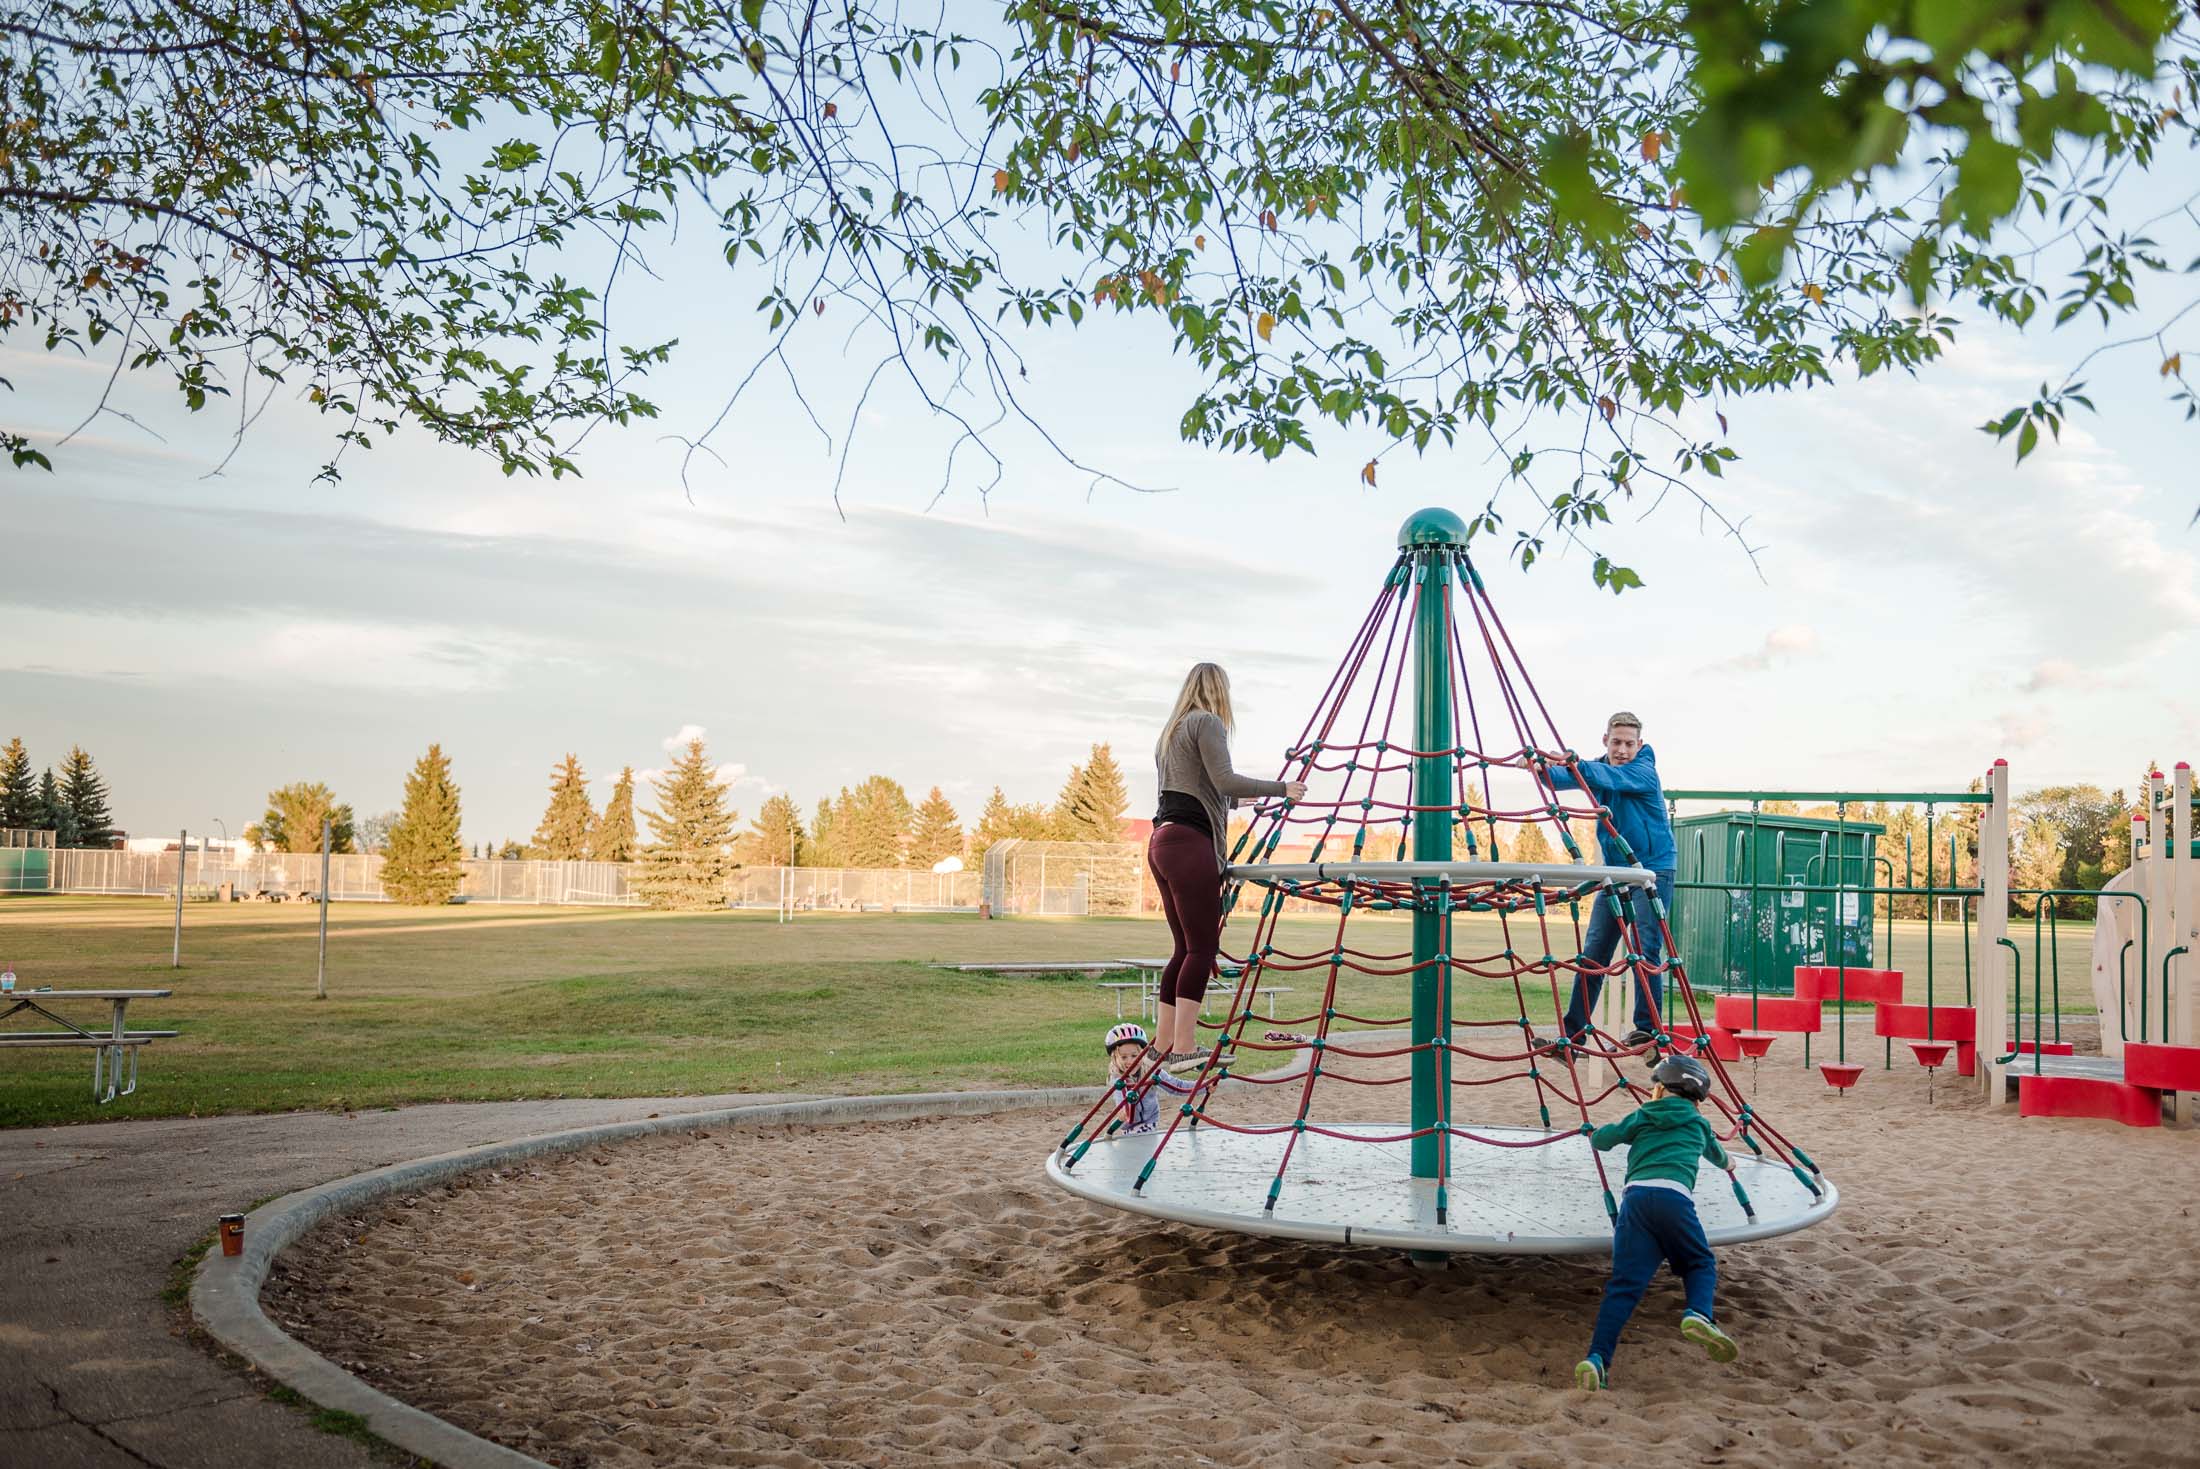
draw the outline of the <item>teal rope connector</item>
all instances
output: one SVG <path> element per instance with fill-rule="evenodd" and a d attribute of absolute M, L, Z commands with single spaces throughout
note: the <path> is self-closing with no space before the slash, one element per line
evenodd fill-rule
<path fill-rule="evenodd" d="M 1084 1132 L 1084 1123 L 1080 1122 L 1071 1129 L 1058 1146 L 1062 1149 L 1069 1148 Z"/>
<path fill-rule="evenodd" d="M 1448 1207 L 1448 1190 L 1443 1186 L 1439 1186 L 1436 1196 L 1436 1212 L 1438 1225 L 1444 1225 L 1447 1221 Z"/>
<path fill-rule="evenodd" d="M 1158 1155 L 1149 1158 L 1139 1173 L 1133 1185 L 1133 1192 L 1140 1191 L 1151 1175 L 1157 1163 Z"/>
<path fill-rule="evenodd" d="M 1610 1190 L 1607 1186 L 1603 1191 L 1603 1201 L 1609 1218 L 1616 1223 L 1618 1208 Z"/>
<path fill-rule="evenodd" d="M 1295 1130 L 1303 1133 L 1306 1129 L 1308 1125 L 1304 1118 L 1296 1118 L 1293 1124 Z"/>
<path fill-rule="evenodd" d="M 1547 1130 L 1552 1124 L 1548 1106 L 1539 1101 L 1538 1105 L 1542 1124 Z M 1531 1077 L 1537 1074 L 1531 1071 Z"/>
<path fill-rule="evenodd" d="M 1084 1144 L 1078 1147 L 1065 1166 L 1072 1169 L 1080 1162 L 1092 1145 L 1092 1141 L 1088 1141 Z"/>
<path fill-rule="evenodd" d="M 1273 1211 L 1280 1195 L 1282 1180 L 1279 1174 L 1270 1184 L 1264 1206 L 1264 1211 L 1269 1212 Z"/>
<path fill-rule="evenodd" d="M 1593 1136 L 1594 1130 L 1594 1126 L 1588 1123 L 1584 1122 L 1576 1129 L 1581 1136 L 1585 1137 L 1589 1137 Z"/>
<path fill-rule="evenodd" d="M 1800 1147 L 1791 1145 L 1796 1156 L 1814 1174 L 1822 1172 L 1819 1167 Z"/>
<path fill-rule="evenodd" d="M 1729 1177 L 1733 1192 L 1748 1218 L 1753 1220 L 1756 1216 L 1753 1206 L 1750 1201 L 1738 1178 L 1730 1172 Z"/>
<path fill-rule="evenodd" d="M 1790 1165 L 1790 1170 L 1799 1181 L 1803 1183 L 1814 1197 L 1822 1197 L 1822 1191 L 1817 1182 L 1800 1168 Z"/>

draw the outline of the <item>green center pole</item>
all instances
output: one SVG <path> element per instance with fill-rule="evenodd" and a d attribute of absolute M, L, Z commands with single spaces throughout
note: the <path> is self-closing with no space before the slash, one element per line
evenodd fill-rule
<path fill-rule="evenodd" d="M 1415 748 L 1425 752 L 1414 759 L 1414 796 L 1413 861 L 1451 861 L 1455 728 L 1451 689 L 1450 634 L 1446 595 L 1453 553 L 1466 546 L 1466 524 L 1449 510 L 1430 508 L 1414 513 L 1400 529 L 1400 548 L 1411 555 L 1411 572 L 1416 581 L 1415 634 Z M 1436 1043 L 1449 1041 L 1450 1016 L 1442 1012 L 1447 991 L 1440 965 L 1449 963 L 1451 915 L 1433 910 L 1440 883 L 1424 878 L 1413 922 L 1413 947 L 1411 1125 L 1416 1133 L 1411 1150 L 1412 1177 L 1433 1179 L 1448 1175 L 1448 1134 L 1432 1131 L 1443 1121 L 1451 1074 L 1450 1053 Z"/>

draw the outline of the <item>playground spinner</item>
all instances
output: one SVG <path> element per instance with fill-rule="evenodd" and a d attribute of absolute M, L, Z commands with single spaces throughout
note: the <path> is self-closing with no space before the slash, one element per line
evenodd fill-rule
<path fill-rule="evenodd" d="M 1224 876 L 1224 942 L 1235 989 L 1187 1098 L 1153 1132 L 1125 1133 L 1137 1099 L 1155 1085 L 1155 1056 L 1112 1085 L 1048 1158 L 1048 1175 L 1070 1192 L 1112 1207 L 1221 1229 L 1431 1252 L 1562 1253 L 1607 1249 L 1625 1153 L 1591 1149 L 1589 1109 L 1618 1092 L 1643 1101 L 1646 1083 L 1628 1074 L 1670 1048 L 1700 1056 L 1715 1078 L 1705 1112 L 1738 1161 L 1724 1178 L 1707 1168 L 1696 1199 L 1710 1239 L 1727 1244 L 1788 1233 L 1828 1216 L 1838 1194 L 1813 1161 L 1746 1101 L 1711 1046 L 1653 882 L 1588 789 L 1466 552 L 1466 525 L 1448 510 L 1426 509 L 1404 522 L 1398 558 L 1279 774 L 1310 784 L 1305 800 L 1264 802 L 1234 846 Z M 1569 1043 L 1560 1020 L 1579 974 L 1643 990 L 1659 1017 L 1652 1041 L 1632 1048 L 1597 1027 Z M 1325 1121 L 1318 1104 L 1346 1088 L 1405 1088 L 1406 1124 Z M 1458 1100 L 1506 1084 L 1528 1088 L 1540 1126 L 1477 1124 Z M 1285 1021 L 1255 1017 L 1257 990 L 1288 974 L 1321 980 L 1319 1008 Z M 1356 1010 L 1348 976 L 1408 976 L 1410 1015 L 1374 1016 Z M 1296 953 L 1279 942 L 1277 919 L 1292 901 L 1336 919 L 1328 949 Z M 1492 981 L 1518 1003 L 1512 1017 L 1468 1020 L 1454 1011 L 1461 984 Z M 1619 948 L 1603 967 L 1582 954 L 1583 933 L 1598 902 L 1619 917 Z M 1503 945 L 1492 953 L 1458 953 L 1454 920 L 1463 913 L 1495 917 Z M 1296 1091 L 1292 1119 L 1255 1121 L 1235 1101 L 1257 1087 Z M 1626 892 L 1644 888 L 1663 943 L 1650 961 Z M 1570 824 L 1592 821 L 1620 866 L 1591 862 Z M 1411 949 L 1392 953 L 1397 925 L 1357 925 L 1358 914 L 1409 913 Z M 1231 921 L 1259 893 L 1243 953 L 1228 953 Z M 1280 1067 L 1248 1069 L 1281 1052 Z"/>

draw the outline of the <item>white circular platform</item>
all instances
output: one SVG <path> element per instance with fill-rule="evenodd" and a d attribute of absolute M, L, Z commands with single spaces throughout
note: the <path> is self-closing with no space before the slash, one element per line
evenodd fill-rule
<path fill-rule="evenodd" d="M 1247 1135 L 1205 1126 L 1177 1132 L 1142 1192 L 1131 1187 L 1161 1138 L 1160 1132 L 1112 1138 L 1093 1144 L 1072 1171 L 1060 1149 L 1048 1158 L 1047 1175 L 1066 1190 L 1095 1203 L 1201 1227 L 1313 1241 L 1430 1251 L 1505 1254 L 1571 1254 L 1609 1251 L 1612 1231 L 1587 1137 L 1574 1134 L 1548 1146 L 1518 1149 L 1453 1139 L 1446 1223 L 1437 1223 L 1434 1182 L 1410 1177 L 1410 1143 L 1364 1140 L 1408 1131 L 1405 1124 L 1336 1124 L 1334 1130 L 1362 1135 L 1350 1140 L 1302 1134 L 1273 1213 L 1263 1208 L 1289 1135 Z M 1775 1237 L 1815 1224 L 1833 1213 L 1839 1197 L 1831 1181 L 1818 1176 L 1815 1197 L 1784 1165 L 1737 1158 L 1737 1173 L 1757 1214 L 1746 1216 L 1724 1173 L 1704 1164 L 1693 1196 L 1710 1243 L 1724 1245 Z M 1624 1180 L 1626 1148 L 1603 1154 L 1616 1199 Z M 1479 1135 L 1511 1139 L 1550 1136 L 1532 1128 L 1474 1127 Z"/>

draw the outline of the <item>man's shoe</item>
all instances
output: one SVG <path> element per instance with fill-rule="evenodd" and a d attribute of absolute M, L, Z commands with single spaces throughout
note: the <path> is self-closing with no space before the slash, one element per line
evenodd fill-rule
<path fill-rule="evenodd" d="M 1575 1368 L 1575 1376 L 1577 1387 L 1583 1390 L 1593 1391 L 1602 1390 L 1607 1386 L 1606 1367 L 1601 1358 L 1593 1353 L 1585 1357 Z"/>
<path fill-rule="evenodd" d="M 1632 1030 L 1624 1037 L 1623 1044 L 1631 1049 L 1651 1044 L 1656 1038 L 1655 1033 L 1639 1026 Z"/>
<path fill-rule="evenodd" d="M 1681 1321 L 1681 1333 L 1685 1338 L 1702 1346 L 1713 1361 L 1725 1363 L 1734 1361 L 1738 1355 L 1738 1348 L 1735 1342 L 1707 1318 L 1693 1312 L 1685 1312 Z"/>

